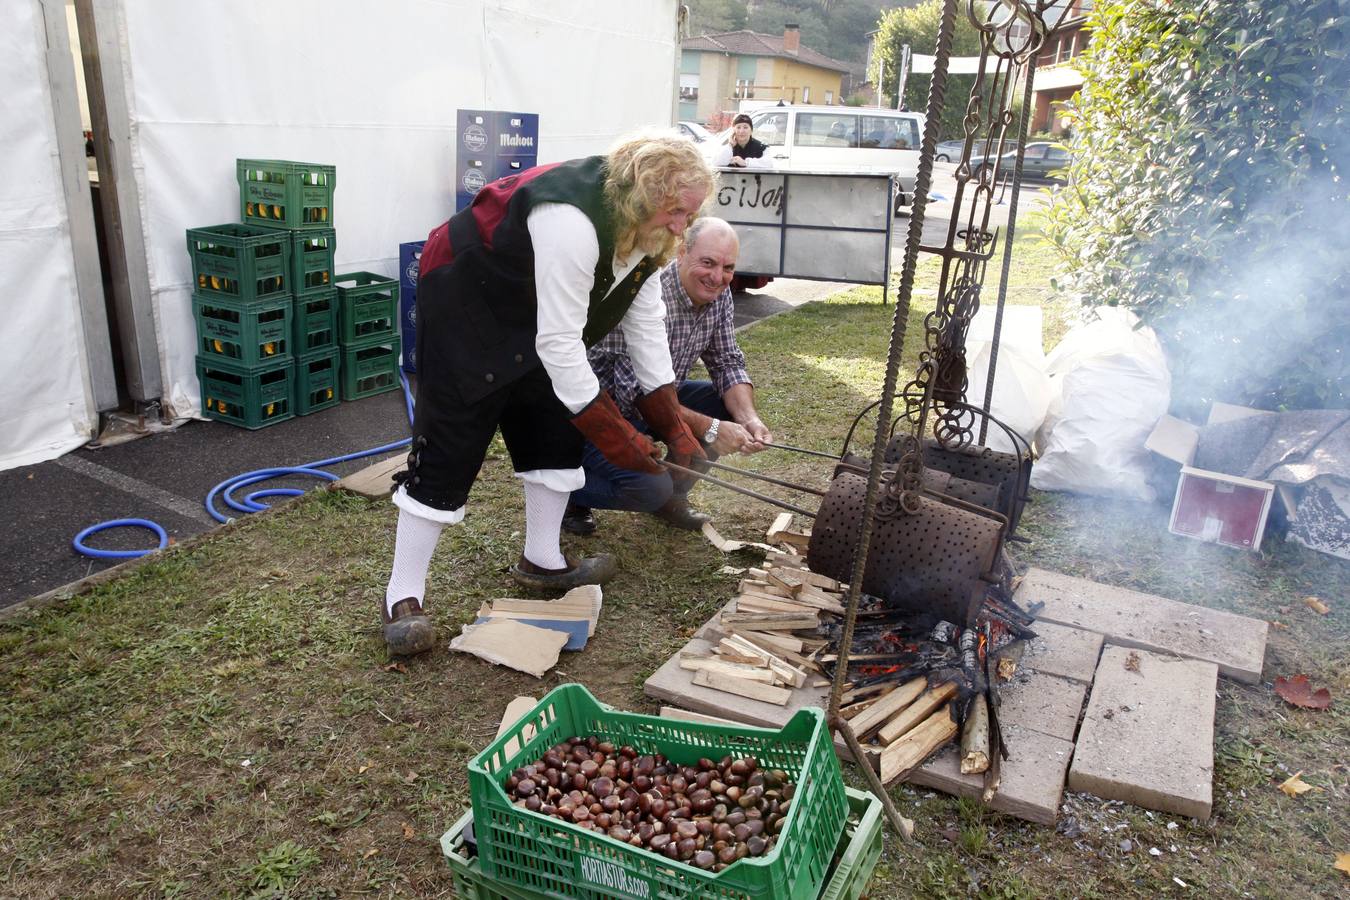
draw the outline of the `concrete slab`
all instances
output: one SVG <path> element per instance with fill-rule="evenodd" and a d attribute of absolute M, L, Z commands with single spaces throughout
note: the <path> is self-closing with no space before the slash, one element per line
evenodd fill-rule
<path fill-rule="evenodd" d="M 1102 655 L 1068 775 L 1070 788 L 1158 810 L 1207 820 L 1212 810 L 1213 738 L 1218 667 L 1213 663 L 1176 657 L 1108 644 Z"/>
<path fill-rule="evenodd" d="M 1189 604 L 1039 569 L 1029 570 L 1014 596 L 1023 609 L 1041 601 L 1045 605 L 1037 614 L 1037 624 L 1048 622 L 1099 632 L 1112 644 L 1175 654 L 1183 657 L 1215 663 L 1222 674 L 1249 684 L 1260 682 L 1268 625 L 1265 621 Z"/>
<path fill-rule="evenodd" d="M 1013 680 L 1002 686 L 1000 693 L 1002 721 L 1070 742 L 1074 740 L 1087 691 L 1087 684 L 1033 671 L 1026 671 L 1014 676 Z"/>
<path fill-rule="evenodd" d="M 1030 642 L 1019 664 L 1020 668 L 1028 668 L 1043 673 L 1073 680 L 1085 684 L 1090 684 L 1097 665 L 1104 638 L 1100 633 L 1038 620 L 1031 627 L 1039 636 Z"/>
<path fill-rule="evenodd" d="M 1073 755 L 1074 746 L 1070 742 L 1005 721 L 1002 729 L 1011 756 L 1001 764 L 1002 784 L 989 805 L 992 809 L 1039 824 L 1052 825 L 1056 820 L 1065 781 L 1065 772 Z M 962 775 L 959 770 L 958 747 L 953 744 L 913 773 L 907 781 L 912 784 L 928 787 L 958 796 L 977 797 L 983 793 L 983 775 Z"/>

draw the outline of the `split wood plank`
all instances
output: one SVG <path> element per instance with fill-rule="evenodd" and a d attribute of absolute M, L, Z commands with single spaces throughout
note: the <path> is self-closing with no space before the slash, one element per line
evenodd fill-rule
<path fill-rule="evenodd" d="M 724 612 L 721 617 L 721 622 L 725 625 L 743 625 L 763 630 L 783 630 L 787 631 L 816 628 L 819 623 L 818 617 L 813 615 L 785 614 L 768 614 Z"/>
<path fill-rule="evenodd" d="M 766 539 L 771 543 L 776 543 L 779 534 L 791 528 L 793 519 L 793 514 L 789 512 L 784 512 L 777 515 L 766 533 Z"/>
<path fill-rule="evenodd" d="M 836 580 L 825 575 L 813 572 L 808 569 L 794 569 L 791 574 L 802 582 L 827 591 L 838 592 L 846 590 L 846 586 Z M 771 568 L 767 574 L 773 573 Z"/>
<path fill-rule="evenodd" d="M 804 661 L 804 657 L 800 657 L 802 646 L 801 639 L 773 632 L 766 632 L 735 626 L 729 626 L 729 632 L 774 653 L 783 652 L 794 654 Z"/>
<path fill-rule="evenodd" d="M 1217 664 L 1221 674 L 1252 685 L 1260 682 L 1268 628 L 1266 621 L 1185 603 L 1035 568 L 1028 571 L 1014 597 L 1023 608 L 1043 602 L 1036 619 L 1102 633 L 1111 644 L 1167 653 Z"/>
<path fill-rule="evenodd" d="M 910 680 L 884 696 L 853 723 L 853 729 L 860 741 L 866 740 L 889 720 L 924 694 L 926 689 L 926 679 L 922 676 Z"/>
<path fill-rule="evenodd" d="M 724 675 L 767 684 L 775 684 L 779 682 L 779 676 L 767 667 L 759 667 L 747 664 L 736 663 L 711 657 L 681 657 L 680 668 L 692 671 L 709 671 Z"/>
<path fill-rule="evenodd" d="M 751 579 L 747 578 L 741 580 L 738 586 L 739 593 L 749 593 L 789 599 L 793 596 L 792 591 L 775 582 L 764 579 Z"/>
<path fill-rule="evenodd" d="M 736 635 L 724 639 L 723 644 L 730 644 L 734 653 L 750 654 L 760 657 L 769 668 L 782 675 L 784 679 L 794 687 L 800 687 L 805 684 L 807 678 L 806 673 L 794 667 L 781 659 L 772 652 L 758 646 Z"/>
<path fill-rule="evenodd" d="M 956 695 L 957 689 L 954 682 L 946 682 L 926 691 L 909 706 L 901 711 L 883 726 L 879 733 L 880 740 L 888 745 L 905 734 L 929 716 L 935 710 L 945 705 Z"/>
<path fill-rule="evenodd" d="M 719 656 L 732 662 L 748 663 L 763 666 L 768 666 L 764 654 L 752 651 L 730 642 L 730 638 L 724 638 L 718 643 L 717 652 Z"/>
<path fill-rule="evenodd" d="M 726 676 L 706 670 L 700 670 L 694 674 L 692 681 L 694 685 L 705 687 L 780 706 L 785 706 L 791 696 L 791 691 L 786 689 Z"/>
<path fill-rule="evenodd" d="M 792 595 L 806 584 L 791 571 L 780 567 L 776 567 L 767 573 L 767 581 Z"/>
<path fill-rule="evenodd" d="M 333 487 L 345 490 L 373 499 L 378 499 L 392 495 L 393 489 L 392 476 L 407 465 L 407 454 L 399 454 L 368 466 L 339 480 Z"/>
<path fill-rule="evenodd" d="M 788 614 L 814 614 L 814 609 L 804 605 L 785 600 L 775 600 L 758 595 L 742 594 L 736 598 L 736 613 Z"/>
<path fill-rule="evenodd" d="M 957 734 L 957 725 L 944 705 L 937 709 L 917 726 L 896 740 L 882 751 L 880 760 L 881 768 L 880 776 L 883 784 L 888 785 L 899 777 L 917 766 L 932 753 Z"/>
<path fill-rule="evenodd" d="M 786 553 L 775 551 L 766 555 L 766 562 L 771 566 L 780 566 L 803 570 L 807 569 L 806 560 L 799 555 L 792 553 Z"/>

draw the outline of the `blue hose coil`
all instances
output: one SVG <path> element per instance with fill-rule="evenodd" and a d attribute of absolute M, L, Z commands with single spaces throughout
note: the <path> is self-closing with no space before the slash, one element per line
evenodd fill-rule
<path fill-rule="evenodd" d="M 104 559 L 137 558 L 158 550 L 163 550 L 168 544 L 167 532 L 157 523 L 144 519 L 128 518 L 111 520 L 87 527 L 76 535 L 72 542 L 73 549 L 87 556 Z M 139 527 L 147 529 L 155 533 L 159 540 L 158 546 L 152 549 L 142 550 L 103 550 L 89 547 L 82 542 L 93 534 L 115 527 Z"/>
<path fill-rule="evenodd" d="M 236 475 L 212 487 L 203 502 L 207 511 L 218 523 L 227 524 L 232 520 L 215 508 L 215 499 L 219 495 L 226 505 L 236 511 L 247 514 L 270 508 L 260 498 L 272 496 L 299 496 L 305 492 L 295 488 L 272 488 L 251 492 L 239 501 L 232 494 L 237 489 L 285 475 L 302 475 L 330 481 L 339 480 L 337 475 L 322 470 L 327 466 L 401 449 L 410 445 L 412 439 L 407 438 L 370 449 L 290 467 L 277 467 L 261 469 Z M 73 548 L 81 554 L 95 558 L 136 558 L 155 551 L 151 550 L 130 550 L 124 551 L 98 550 L 85 545 L 82 540 L 109 527 L 136 526 L 150 529 L 160 537 L 160 543 L 156 550 L 163 550 L 169 542 L 165 530 L 155 522 L 144 519 L 116 519 L 90 526 L 79 533 L 72 542 Z M 404 372 L 399 370 L 410 427 L 413 422 L 415 403 Z"/>

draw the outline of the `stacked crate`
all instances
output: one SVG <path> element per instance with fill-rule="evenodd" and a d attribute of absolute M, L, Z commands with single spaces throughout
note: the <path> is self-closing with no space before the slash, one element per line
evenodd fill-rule
<path fill-rule="evenodd" d="M 241 159 L 236 162 L 236 175 L 240 190 L 240 215 L 242 222 L 285 235 L 289 251 L 288 288 L 291 294 L 294 371 L 294 400 L 297 414 L 305 415 L 340 403 L 340 355 L 338 340 L 338 300 L 334 285 L 336 236 L 333 226 L 333 198 L 336 174 L 334 166 L 290 161 Z"/>
<path fill-rule="evenodd" d="M 255 430 L 295 416 L 290 243 L 284 234 L 247 224 L 228 224 L 187 230 L 187 245 L 192 258 L 194 287 L 192 302 L 197 334 L 196 366 L 204 412 L 209 417 Z"/>
<path fill-rule="evenodd" d="M 399 332 L 399 284 L 394 279 L 367 272 L 354 272 L 335 276 L 337 294 L 341 367 L 341 395 L 343 400 L 353 400 L 395 389 L 399 386 L 398 364 L 401 347 Z"/>

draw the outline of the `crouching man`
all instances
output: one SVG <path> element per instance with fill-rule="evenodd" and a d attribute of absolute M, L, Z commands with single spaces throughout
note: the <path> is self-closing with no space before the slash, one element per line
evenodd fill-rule
<path fill-rule="evenodd" d="M 758 415 L 744 356 L 735 339 L 731 285 L 738 259 L 739 239 L 730 225 L 719 218 L 699 218 L 685 232 L 677 258 L 659 272 L 661 295 L 666 309 L 665 326 L 682 419 L 701 441 L 709 459 L 735 452 L 751 454 L 772 442 L 772 434 Z M 572 494 L 562 528 L 573 534 L 591 534 L 596 530 L 593 508 L 648 512 L 680 528 L 698 530 L 710 517 L 692 510 L 687 497 L 692 482 L 622 467 L 607 459 L 594 445 L 588 443 L 583 453 L 585 486 Z M 637 407 L 643 394 L 622 332 L 616 331 L 589 349 L 588 358 L 602 388 L 610 393 L 624 416 L 642 433 L 652 430 Z M 696 359 L 702 359 L 712 380 L 687 380 Z"/>

